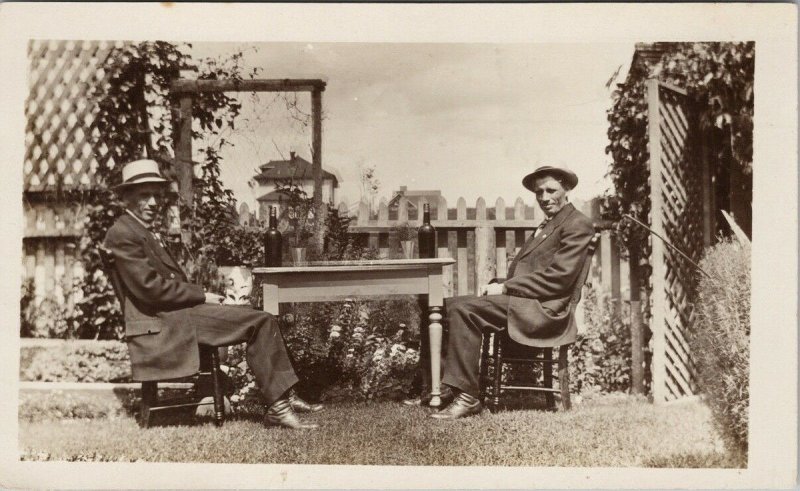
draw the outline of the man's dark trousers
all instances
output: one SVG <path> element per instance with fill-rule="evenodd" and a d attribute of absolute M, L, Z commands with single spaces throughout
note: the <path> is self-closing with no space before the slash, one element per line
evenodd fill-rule
<path fill-rule="evenodd" d="M 493 332 L 501 332 L 507 326 L 509 296 L 505 295 L 495 295 L 478 297 L 471 295 L 445 299 L 445 305 L 449 322 L 449 330 L 444 370 L 443 383 L 476 397 L 479 395 L 479 380 L 482 340 L 483 335 Z"/>
<path fill-rule="evenodd" d="M 271 404 L 277 400 L 298 381 L 285 347 L 278 324 L 274 317 L 268 313 L 245 307 L 201 304 L 188 309 L 189 325 L 195 327 L 199 343 L 217 347 L 238 344 L 247 341 L 246 361 L 256 380 L 266 404 Z"/>

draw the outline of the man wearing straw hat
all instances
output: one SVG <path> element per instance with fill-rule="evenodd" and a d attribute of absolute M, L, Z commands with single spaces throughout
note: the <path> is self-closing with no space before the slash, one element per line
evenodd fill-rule
<path fill-rule="evenodd" d="M 134 379 L 140 381 L 173 379 L 192 375 L 199 370 L 199 345 L 224 346 L 247 342 L 246 360 L 258 384 L 266 408 L 265 424 L 299 429 L 316 427 L 300 421 L 295 412 L 312 412 L 322 409 L 322 405 L 311 405 L 296 397 L 290 389 L 298 382 L 276 320 L 270 314 L 249 308 L 221 305 L 223 297 L 203 290 L 200 285 L 189 283 L 185 274 L 151 228 L 164 202 L 164 194 L 170 182 L 161 175 L 157 162 L 150 160 L 138 160 L 127 164 L 122 168 L 122 183 L 114 187 L 125 207 L 125 212 L 107 232 L 104 245 L 113 254 L 115 283 L 122 286 L 124 299 L 125 335 L 128 344 Z"/>
<path fill-rule="evenodd" d="M 500 279 L 479 287 L 479 296 L 461 296 L 450 299 L 446 304 L 449 327 L 447 353 L 442 381 L 445 389 L 451 388 L 454 395 L 452 402 L 440 412 L 430 414 L 434 419 L 457 419 L 480 413 L 483 407 L 479 399 L 479 368 L 483 334 L 507 329 L 511 339 L 525 345 L 539 347 L 552 347 L 574 342 L 577 330 L 571 305 L 571 294 L 585 260 L 593 233 L 592 221 L 568 202 L 568 193 L 578 184 L 578 178 L 571 170 L 544 165 L 522 179 L 523 186 L 534 193 L 545 218 L 521 248 L 509 267 L 507 279 Z"/>

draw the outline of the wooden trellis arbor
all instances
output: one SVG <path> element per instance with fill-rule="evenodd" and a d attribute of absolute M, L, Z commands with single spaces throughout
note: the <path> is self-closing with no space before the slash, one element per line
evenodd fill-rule
<path fill-rule="evenodd" d="M 178 164 L 177 172 L 181 199 L 187 203 L 191 203 L 193 194 L 192 141 L 192 102 L 195 94 L 207 92 L 309 92 L 311 96 L 312 138 L 312 158 L 314 182 L 314 198 L 317 209 L 321 205 L 322 193 L 322 159 L 321 150 L 322 128 L 321 124 L 322 114 L 322 93 L 325 89 L 326 82 L 319 79 L 264 79 L 242 80 L 204 80 L 178 79 L 171 84 L 171 93 L 179 102 L 179 117 L 174 123 L 174 149 L 175 159 Z"/>
<path fill-rule="evenodd" d="M 697 261 L 711 241 L 712 221 L 710 199 L 711 184 L 708 160 L 700 158 L 690 139 L 694 129 L 687 94 L 681 89 L 653 79 L 647 81 L 650 169 L 650 197 L 651 201 L 650 224 L 654 231 L 667 239 Z M 697 273 L 691 265 L 658 239 L 651 237 L 652 318 L 651 322 L 653 355 L 652 364 L 652 393 L 655 402 L 662 402 L 693 394 L 695 390 L 695 368 L 686 337 L 694 319 L 693 302 Z"/>

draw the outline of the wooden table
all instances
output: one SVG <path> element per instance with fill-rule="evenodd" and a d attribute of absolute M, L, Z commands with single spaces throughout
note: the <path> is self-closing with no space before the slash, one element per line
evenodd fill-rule
<path fill-rule="evenodd" d="M 275 315 L 279 314 L 279 304 L 291 302 L 319 302 L 339 300 L 354 296 L 413 295 L 427 295 L 428 301 L 431 383 L 431 406 L 441 406 L 441 358 L 443 293 L 442 270 L 444 266 L 453 264 L 456 260 L 449 258 L 423 259 L 373 260 L 334 262 L 308 262 L 298 266 L 284 267 L 262 267 L 253 269 L 253 275 L 261 275 L 265 311 Z"/>

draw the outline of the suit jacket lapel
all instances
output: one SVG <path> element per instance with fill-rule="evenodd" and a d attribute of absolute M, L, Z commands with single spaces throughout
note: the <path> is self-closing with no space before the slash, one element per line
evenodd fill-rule
<path fill-rule="evenodd" d="M 184 272 L 171 256 L 159 243 L 154 234 L 135 219 L 126 213 L 122 218 L 126 221 L 125 222 L 135 233 L 144 237 L 146 242 L 162 263 L 167 267 L 185 276 Z"/>
<path fill-rule="evenodd" d="M 574 207 L 571 203 L 567 203 L 544 227 L 528 246 L 527 242 L 525 247 L 517 257 L 521 258 L 535 250 L 547 237 L 551 235 L 554 230 L 559 227 L 568 216 L 574 211 Z"/>

